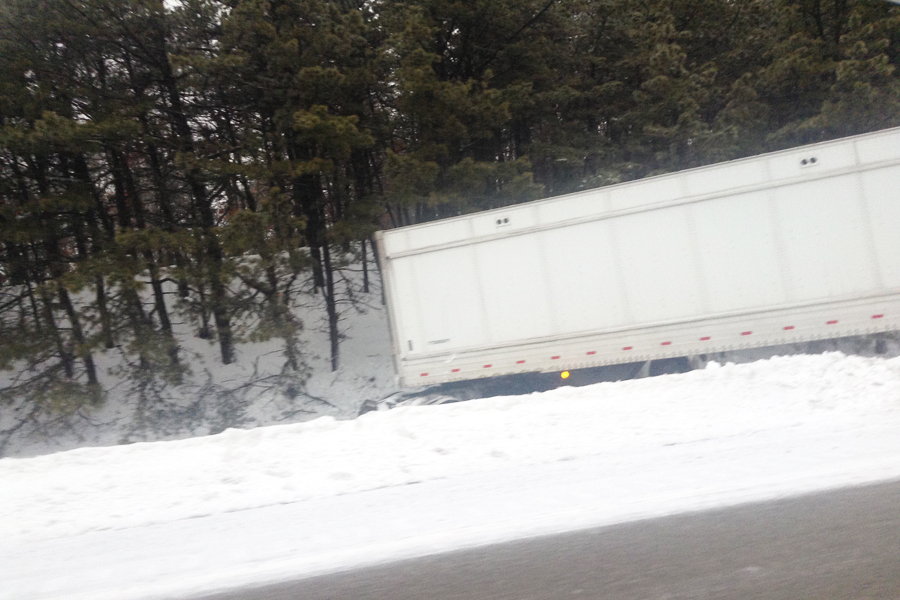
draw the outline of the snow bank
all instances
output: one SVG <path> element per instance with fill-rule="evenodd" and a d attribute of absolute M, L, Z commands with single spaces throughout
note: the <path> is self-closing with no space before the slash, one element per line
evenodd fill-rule
<path fill-rule="evenodd" d="M 325 417 L 311 422 L 247 430 L 230 430 L 218 435 L 179 441 L 81 449 L 33 458 L 0 460 L 0 538 L 9 543 L 71 536 L 95 530 L 122 529 L 267 506 L 299 502 L 436 479 L 593 457 L 612 469 L 638 469 L 675 447 L 696 447 L 703 454 L 752 447 L 769 436 L 801 445 L 813 439 L 827 455 L 829 433 L 851 431 L 873 440 L 900 432 L 900 359 L 861 358 L 831 353 L 822 355 L 781 357 L 749 364 L 720 366 L 712 362 L 705 370 L 678 375 L 557 390 L 529 396 L 491 398 L 450 405 L 401 408 L 393 411 L 369 413 L 351 422 Z M 900 476 L 900 459 L 896 460 L 896 473 L 885 471 L 885 461 L 873 461 L 873 473 L 854 472 L 849 483 L 868 478 Z"/>

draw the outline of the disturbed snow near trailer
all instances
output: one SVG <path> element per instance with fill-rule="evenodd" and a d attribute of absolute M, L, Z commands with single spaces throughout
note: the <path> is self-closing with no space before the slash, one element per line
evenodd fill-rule
<path fill-rule="evenodd" d="M 449 405 L 401 408 L 342 422 L 326 417 L 308 423 L 260 428 L 186 440 L 78 450 L 33 458 L 0 460 L 0 572 L 4 573 L 2 600 L 77 598 L 151 599 L 279 580 L 498 541 L 900 477 L 900 360 L 829 354 L 775 358 L 741 365 L 709 364 L 706 369 L 685 374 L 556 390 L 527 396 L 490 398 Z"/>

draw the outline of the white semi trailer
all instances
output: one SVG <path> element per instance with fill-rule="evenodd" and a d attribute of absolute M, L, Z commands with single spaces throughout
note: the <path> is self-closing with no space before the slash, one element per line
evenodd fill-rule
<path fill-rule="evenodd" d="M 418 386 L 528 372 L 552 372 L 900 329 L 900 129 L 891 129 L 498 209 L 377 233 L 397 376 L 402 386 Z"/>

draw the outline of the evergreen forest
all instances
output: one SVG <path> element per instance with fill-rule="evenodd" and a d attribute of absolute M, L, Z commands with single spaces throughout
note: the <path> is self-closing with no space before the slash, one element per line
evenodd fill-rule
<path fill-rule="evenodd" d="M 301 295 L 317 295 L 327 309 L 332 369 L 340 368 L 341 306 L 367 290 L 378 259 L 371 240 L 375 231 L 587 189 L 803 144 L 900 125 L 900 6 L 881 0 L 3 0 L 0 4 L 0 368 L 10 373 L 0 388 L 0 410 L 8 413 L 0 444 L 17 430 L 68 417 L 105 402 L 105 356 L 114 353 L 117 377 L 130 383 L 153 411 L 154 391 L 179 385 L 191 364 L 172 323 L 187 323 L 195 336 L 215 344 L 217 359 L 226 365 L 239 359 L 241 343 L 278 341 L 283 380 L 301 383 L 308 372 L 299 334 L 305 325 L 291 308 Z M 359 289 L 344 285 L 348 265 L 363 271 Z"/>

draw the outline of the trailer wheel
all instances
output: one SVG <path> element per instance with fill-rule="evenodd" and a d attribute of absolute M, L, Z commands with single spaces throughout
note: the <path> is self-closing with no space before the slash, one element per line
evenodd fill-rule
<path fill-rule="evenodd" d="M 669 374 L 684 373 L 693 370 L 690 361 L 687 357 L 677 357 L 673 358 L 669 358 L 650 361 L 649 376 L 653 376 Z"/>

